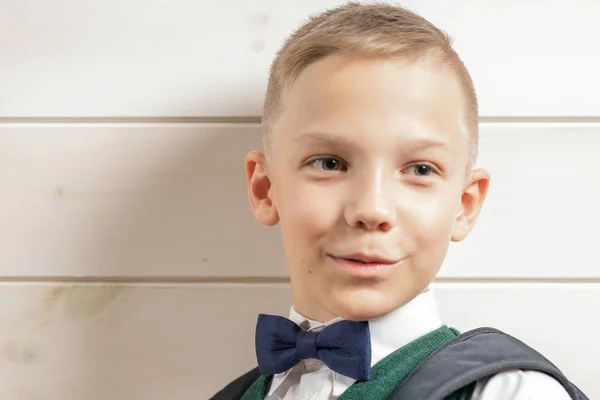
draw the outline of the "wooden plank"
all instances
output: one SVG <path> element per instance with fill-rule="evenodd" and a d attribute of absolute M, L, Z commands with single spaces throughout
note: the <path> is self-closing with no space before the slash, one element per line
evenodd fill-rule
<path fill-rule="evenodd" d="M 148 286 L 110 286 L 101 284 L 92 286 L 75 286 L 24 284 L 9 284 L 0 286 L 0 368 L 0 397 L 4 399 L 90 400 L 99 399 L 205 399 L 214 387 L 215 381 L 222 382 L 226 375 L 241 372 L 252 356 L 252 326 L 256 310 L 285 311 L 280 305 L 289 302 L 286 290 L 278 290 L 265 285 L 254 288 L 156 285 Z M 236 353 L 245 362 L 237 362 Z M 273 295 L 280 301 L 273 303 Z"/>
<path fill-rule="evenodd" d="M 0 397 L 9 400 L 35 399 L 54 400 L 103 400 L 108 398 L 129 400 L 206 399 L 229 380 L 255 365 L 254 346 L 254 327 L 257 313 L 264 312 L 286 315 L 291 302 L 288 284 L 226 285 L 71 285 L 4 283 L 0 288 Z M 483 325 L 493 325 L 512 333 L 534 346 L 556 363 L 593 399 L 600 395 L 595 366 L 600 353 L 600 348 L 594 345 L 600 327 L 589 311 L 600 307 L 600 284 L 537 285 L 503 285 L 491 284 L 471 285 L 439 284 L 434 287 L 445 322 L 462 330 Z"/>
<path fill-rule="evenodd" d="M 255 221 L 248 206 L 243 161 L 246 152 L 259 146 L 259 132 L 256 124 L 0 124 L 0 277 L 144 277 L 148 278 L 287 277 L 287 269 L 278 228 L 266 228 Z M 599 256 L 595 250 L 595 231 L 600 222 L 597 206 L 600 202 L 600 166 L 595 162 L 600 150 L 600 124 L 487 123 L 482 125 L 480 165 L 491 170 L 492 184 L 481 218 L 471 236 L 464 242 L 452 245 L 440 276 L 446 278 L 600 278 Z"/>
<path fill-rule="evenodd" d="M 227 116 L 260 116 L 269 65 L 285 37 L 310 14 L 343 3 L 339 0 L 312 0 L 289 3 L 275 0 L 218 2 L 113 0 L 99 2 L 24 0 L 3 1 L 0 27 L 0 117 Z M 600 3 L 588 0 L 573 0 L 567 8 L 560 0 L 546 0 L 543 5 L 512 0 L 495 3 L 467 0 L 449 2 L 440 0 L 404 0 L 404 5 L 422 14 L 454 37 L 456 46 L 472 73 L 480 98 L 482 116 L 600 116 L 600 82 L 597 78 L 600 56 L 594 49 L 600 48 L 600 27 L 596 22 Z"/>
<path fill-rule="evenodd" d="M 253 125 L 170 124 L 110 125 L 54 125 L 0 128 L 0 179 L 3 183 L 0 203 L 1 237 L 6 241 L 0 245 L 0 275 L 51 276 L 215 276 L 285 274 L 285 265 L 274 266 L 283 256 L 276 230 L 264 227 L 256 223 L 248 205 L 243 158 L 248 150 L 259 143 L 257 126 Z"/>
<path fill-rule="evenodd" d="M 441 277 L 551 277 L 569 278 L 600 277 L 600 257 L 595 250 L 596 227 L 600 225 L 600 167 L 596 161 L 600 152 L 600 124 L 486 124 L 482 125 L 479 165 L 489 170 L 492 177 L 488 196 L 478 222 L 468 239 L 451 245 Z"/>

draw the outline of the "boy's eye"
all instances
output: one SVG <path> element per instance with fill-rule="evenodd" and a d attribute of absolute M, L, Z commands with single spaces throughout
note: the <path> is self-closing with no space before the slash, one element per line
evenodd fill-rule
<path fill-rule="evenodd" d="M 336 158 L 330 157 L 323 157 L 311 160 L 310 165 L 317 168 L 322 169 L 326 171 L 342 171 L 346 169 L 342 161 Z"/>
<path fill-rule="evenodd" d="M 417 165 L 410 166 L 408 170 L 411 172 L 415 175 L 421 177 L 429 176 L 430 174 L 435 172 L 434 168 L 426 164 L 415 164 Z"/>

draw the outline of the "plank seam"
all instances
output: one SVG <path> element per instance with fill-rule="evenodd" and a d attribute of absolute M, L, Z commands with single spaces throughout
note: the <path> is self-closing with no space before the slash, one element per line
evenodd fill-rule
<path fill-rule="evenodd" d="M 55 123 L 59 124 L 66 123 L 118 123 L 127 124 L 131 123 L 135 124 L 142 123 L 248 123 L 259 124 L 261 120 L 261 116 L 107 116 L 95 117 L 91 116 L 79 117 L 60 116 L 50 117 L 22 117 L 0 116 L 0 123 Z M 600 116 L 480 116 L 480 123 L 600 123 Z"/>
<path fill-rule="evenodd" d="M 148 277 L 130 276 L 1 276 L 0 282 L 41 283 L 112 283 L 120 284 L 139 283 L 141 284 L 148 283 L 182 284 L 197 283 L 253 284 L 276 283 L 290 284 L 289 277 L 247 276 L 228 277 L 224 276 L 205 277 L 199 276 L 152 276 Z M 550 277 L 546 278 L 536 277 L 513 278 L 509 277 L 474 277 L 470 278 L 446 277 L 436 278 L 433 283 L 482 284 L 573 284 L 600 284 L 600 277 Z"/>

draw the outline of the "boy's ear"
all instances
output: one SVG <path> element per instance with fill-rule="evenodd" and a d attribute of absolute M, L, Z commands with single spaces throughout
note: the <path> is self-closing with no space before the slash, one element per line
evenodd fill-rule
<path fill-rule="evenodd" d="M 255 151 L 248 153 L 245 159 L 245 166 L 247 179 L 249 202 L 256 219 L 263 224 L 271 226 L 278 223 L 279 218 L 275 204 L 272 197 L 271 182 L 267 173 L 266 160 L 264 154 Z"/>
<path fill-rule="evenodd" d="M 482 169 L 476 169 L 471 172 L 468 178 L 467 186 L 463 192 L 461 199 L 461 204 L 462 208 L 456 219 L 451 239 L 452 241 L 457 242 L 461 241 L 465 239 L 475 224 L 480 212 L 487 194 L 490 180 L 490 176 L 488 172 Z"/>

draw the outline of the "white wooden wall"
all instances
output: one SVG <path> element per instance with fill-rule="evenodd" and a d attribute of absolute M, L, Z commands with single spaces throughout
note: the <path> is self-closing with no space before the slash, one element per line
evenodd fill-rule
<path fill-rule="evenodd" d="M 0 398 L 8 400 L 124 400 L 205 399 L 235 376 L 254 366 L 253 329 L 257 312 L 287 313 L 291 298 L 278 232 L 255 223 L 247 205 L 243 166 L 244 152 L 259 146 L 258 118 L 270 60 L 285 37 L 309 13 L 340 3 L 332 0 L 230 0 L 226 2 L 170 0 L 0 0 Z M 491 170 L 492 184 L 481 219 L 468 241 L 453 246 L 435 287 L 445 321 L 462 330 L 490 324 L 521 337 L 551 358 L 592 398 L 600 398 L 599 367 L 600 256 L 598 242 L 600 191 L 600 3 L 594 0 L 523 2 L 519 0 L 411 0 L 403 2 L 451 33 L 458 49 L 472 72 L 480 97 L 482 118 L 480 165 Z"/>

